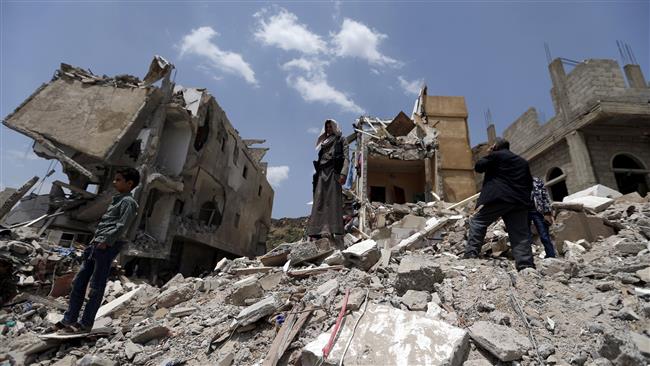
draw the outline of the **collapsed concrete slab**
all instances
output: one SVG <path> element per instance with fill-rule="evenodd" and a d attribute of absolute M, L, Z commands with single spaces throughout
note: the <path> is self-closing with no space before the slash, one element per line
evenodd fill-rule
<path fill-rule="evenodd" d="M 564 211 L 559 213 L 556 219 L 556 225 L 553 226 L 553 232 L 556 243 L 562 243 L 566 240 L 573 242 L 583 239 L 593 243 L 599 236 L 608 237 L 615 233 L 613 228 L 605 224 L 604 220 L 600 217 L 587 215 L 582 212 Z"/>
<path fill-rule="evenodd" d="M 355 331 L 349 348 L 343 359 L 345 365 L 396 365 L 400 364 L 419 365 L 437 365 L 460 366 L 465 360 L 469 351 L 469 337 L 465 330 L 452 326 L 444 322 L 427 317 L 424 313 L 404 311 L 385 305 L 369 304 Z M 327 364 L 338 364 L 347 343 L 352 335 L 352 330 L 360 314 L 356 313 L 347 316 L 341 328 L 340 333 L 328 358 Z M 301 358 L 302 364 L 306 366 L 318 365 L 323 354 L 322 350 L 330 338 L 331 330 L 322 334 L 304 347 Z"/>
<path fill-rule="evenodd" d="M 469 329 L 469 333 L 473 341 L 488 351 L 500 360 L 504 362 L 519 360 L 524 355 L 525 355 L 532 346 L 528 338 L 520 334 L 515 330 L 506 326 L 483 321 L 480 321 L 473 324 Z"/>
<path fill-rule="evenodd" d="M 563 202 L 568 202 L 578 198 L 588 197 L 590 196 L 595 197 L 615 199 L 623 195 L 619 192 L 606 186 L 599 184 L 597 184 L 588 188 L 574 193 L 563 198 Z"/>
<path fill-rule="evenodd" d="M 562 201 L 566 203 L 571 203 L 582 204 L 584 208 L 597 213 L 603 211 L 613 204 L 614 200 L 610 198 L 594 196 L 581 196 L 583 197 L 578 197 L 568 200 Z"/>
<path fill-rule="evenodd" d="M 398 268 L 395 286 L 399 294 L 403 294 L 410 290 L 415 290 L 435 292 L 434 284 L 442 282 L 445 277 L 439 265 L 434 262 L 432 256 L 420 255 L 410 255 L 403 258 Z"/>

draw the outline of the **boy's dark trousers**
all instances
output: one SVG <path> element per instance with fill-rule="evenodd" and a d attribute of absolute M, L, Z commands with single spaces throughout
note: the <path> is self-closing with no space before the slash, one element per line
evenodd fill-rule
<path fill-rule="evenodd" d="M 119 253 L 124 243 L 123 241 L 118 241 L 105 249 L 99 249 L 94 244 L 87 247 L 83 254 L 83 262 L 80 270 L 74 278 L 72 289 L 70 296 L 68 309 L 64 314 L 63 322 L 66 324 L 73 324 L 78 321 L 79 313 L 83 304 L 88 284 L 90 283 L 89 299 L 86 303 L 81 321 L 79 322 L 83 327 L 88 329 L 92 328 L 98 310 L 101 305 L 112 262 Z"/>

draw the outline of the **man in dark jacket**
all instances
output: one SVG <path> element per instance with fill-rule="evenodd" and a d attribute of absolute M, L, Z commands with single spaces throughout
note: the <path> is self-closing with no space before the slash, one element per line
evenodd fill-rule
<path fill-rule="evenodd" d="M 532 205 L 531 199 L 532 177 L 527 161 L 509 150 L 509 141 L 498 137 L 496 142 L 490 149 L 490 153 L 478 161 L 475 166 L 476 172 L 485 174 L 482 189 L 477 204 L 479 208 L 470 220 L 470 226 L 467 245 L 465 249 L 465 258 L 477 258 L 483 244 L 487 228 L 501 216 L 505 223 L 517 269 L 521 270 L 528 267 L 534 268 L 533 256 L 529 241 L 528 212 Z"/>

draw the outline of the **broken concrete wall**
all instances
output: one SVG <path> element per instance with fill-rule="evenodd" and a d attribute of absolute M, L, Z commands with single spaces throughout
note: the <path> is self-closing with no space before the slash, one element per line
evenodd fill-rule
<path fill-rule="evenodd" d="M 94 224 L 104 212 L 114 192 L 111 183 L 115 170 L 122 166 L 134 166 L 141 172 L 141 183 L 133 193 L 140 206 L 138 215 L 128 235 L 136 242 L 126 249 L 126 255 L 167 260 L 174 249 L 196 263 L 195 251 L 203 259 L 219 259 L 205 254 L 226 253 L 233 255 L 251 256 L 264 251 L 272 207 L 273 191 L 266 179 L 266 163 L 260 161 L 264 154 L 251 152 L 214 98 L 203 89 L 184 88 L 170 83 L 169 76 L 173 66 L 157 56 L 144 83 L 132 76 L 98 77 L 85 70 L 63 65 L 54 81 L 41 87 L 3 123 L 37 140 L 35 151 L 40 155 L 61 160 L 73 188 L 81 190 L 69 199 L 79 202 L 52 223 L 52 228 L 75 228 L 92 232 Z M 97 183 L 97 194 L 84 191 L 90 183 Z M 161 77 L 165 78 L 160 87 L 150 85 Z"/>
<path fill-rule="evenodd" d="M 144 110 L 146 105 L 160 98 L 155 88 L 117 88 L 101 85 L 88 85 L 75 79 L 59 78 L 37 90 L 28 100 L 5 119 L 4 124 L 19 131 L 26 130 L 37 133 L 61 146 L 67 147 L 101 161 L 109 159 L 116 141 L 120 141 L 130 131 L 139 129 L 145 121 L 146 114 Z"/>

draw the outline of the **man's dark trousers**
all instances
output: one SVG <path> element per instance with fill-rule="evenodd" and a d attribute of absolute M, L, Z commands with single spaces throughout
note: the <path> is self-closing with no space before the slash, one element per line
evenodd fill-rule
<path fill-rule="evenodd" d="M 101 304 L 111 267 L 113 261 L 119 253 L 124 242 L 119 241 L 104 249 L 95 248 L 95 245 L 91 245 L 86 248 L 83 254 L 83 262 L 80 270 L 75 277 L 70 295 L 68 310 L 65 312 L 63 322 L 67 324 L 73 324 L 77 322 L 81 308 L 83 304 L 88 285 L 90 282 L 90 289 L 89 298 L 86 303 L 80 324 L 85 328 L 92 328 L 96 314 Z"/>
<path fill-rule="evenodd" d="M 551 240 L 547 225 L 542 214 L 535 210 L 530 210 L 528 213 L 528 226 L 530 227 L 531 223 L 535 223 L 534 224 L 540 237 L 540 241 L 543 243 L 545 251 L 545 257 L 547 258 L 556 257 L 555 249 Z M 529 241 L 532 245 L 533 240 L 532 231 L 530 231 L 529 237 Z"/>
<path fill-rule="evenodd" d="M 489 203 L 485 205 L 471 217 L 468 241 L 465 251 L 465 255 L 471 257 L 475 257 L 479 254 L 485 238 L 487 228 L 501 216 L 504 220 L 511 245 L 512 252 L 515 259 L 516 268 L 519 270 L 528 267 L 534 268 L 533 256 L 531 246 L 528 238 L 529 234 L 528 217 L 528 208 L 520 204 L 517 204 L 497 201 Z"/>

